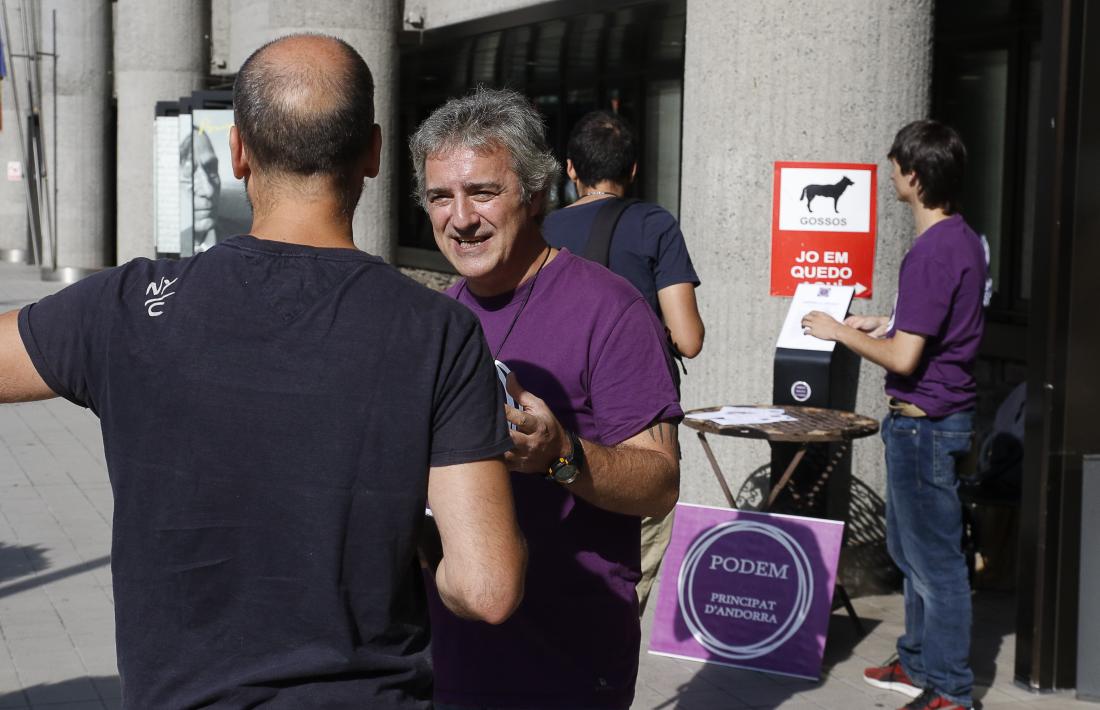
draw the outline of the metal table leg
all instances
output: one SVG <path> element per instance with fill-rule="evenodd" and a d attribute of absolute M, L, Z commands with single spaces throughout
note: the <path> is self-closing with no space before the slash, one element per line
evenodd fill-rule
<path fill-rule="evenodd" d="M 721 487 L 729 506 L 733 509 L 738 509 L 735 500 L 722 472 L 714 454 L 705 436 L 705 432 L 699 431 L 697 434 L 706 455 L 714 473 Z"/>
<path fill-rule="evenodd" d="M 860 618 L 859 618 L 843 585 L 838 582 L 835 585 L 835 593 L 839 595 L 840 600 L 850 617 L 855 627 L 857 634 L 862 637 L 865 632 Z"/>
<path fill-rule="evenodd" d="M 772 487 L 763 510 L 769 511 L 779 494 L 787 485 L 795 470 L 802 460 L 807 450 L 808 444 L 802 443 L 799 448 L 776 485 Z"/>

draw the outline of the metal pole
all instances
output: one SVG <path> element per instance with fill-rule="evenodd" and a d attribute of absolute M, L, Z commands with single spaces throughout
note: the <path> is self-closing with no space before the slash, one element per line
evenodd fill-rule
<path fill-rule="evenodd" d="M 38 80 L 35 94 L 40 102 L 36 110 L 38 131 L 37 135 L 38 162 L 42 183 L 39 193 L 40 200 L 44 203 L 42 211 L 45 213 L 49 243 L 52 270 L 56 271 L 58 267 L 58 240 L 56 230 L 55 212 L 56 202 L 52 198 L 56 196 L 57 181 L 52 181 L 53 187 L 51 191 L 51 172 L 49 168 L 49 156 L 45 148 L 42 98 L 41 63 L 43 55 L 53 57 L 53 53 L 46 55 L 38 49 L 37 40 L 39 36 L 38 27 L 33 27 L 32 36 L 36 37 L 35 50 L 36 72 Z M 56 59 L 53 60 L 54 82 L 52 89 L 54 96 L 54 109 L 52 119 L 54 123 L 53 138 L 56 147 Z M 56 9 L 53 16 L 54 48 L 56 50 Z M 54 169 L 53 174 L 56 174 L 56 152 L 54 152 Z"/>
<path fill-rule="evenodd" d="M 31 110 L 35 117 L 36 130 L 32 136 L 37 159 L 36 167 L 39 225 L 41 229 L 41 214 L 45 216 L 46 228 L 42 238 L 43 246 L 43 261 L 49 261 L 48 265 L 51 271 L 56 271 L 58 266 L 57 237 L 55 230 L 55 213 L 51 203 L 49 159 L 46 152 L 43 138 L 44 126 L 43 122 L 41 62 L 43 53 L 39 50 L 40 24 L 32 0 L 22 0 L 23 12 L 22 27 L 29 61 L 33 61 L 30 86 Z"/>
<path fill-rule="evenodd" d="M 28 54 L 33 62 L 33 73 L 32 110 L 36 118 L 35 123 L 36 130 L 32 137 L 35 143 L 38 186 L 39 214 L 45 216 L 46 226 L 44 238 L 49 247 L 49 262 L 54 271 L 57 267 L 57 243 L 51 206 L 50 183 L 50 169 L 43 138 L 44 127 L 43 120 L 41 62 L 42 54 L 39 49 L 40 28 L 38 15 L 33 0 L 23 0 L 23 28 Z"/>
<path fill-rule="evenodd" d="M 11 76 L 16 113 L 20 115 L 17 124 L 21 151 L 24 166 L 28 165 L 27 154 L 27 147 L 22 122 L 23 120 L 19 96 L 18 85 L 12 50 L 10 23 L 8 16 L 6 0 L 0 0 L 0 9 L 3 13 L 4 31 L 4 38 L 7 48 L 9 72 Z M 41 236 L 38 232 L 33 218 L 34 208 L 29 181 L 30 177 L 26 172 L 24 176 L 25 196 L 28 212 L 28 221 L 31 231 L 31 237 L 32 257 L 37 265 L 41 266 L 38 243 Z"/>
<path fill-rule="evenodd" d="M 37 111 L 33 98 L 37 91 L 38 76 L 37 65 L 37 44 L 31 41 L 32 37 L 28 29 L 28 17 L 30 13 L 27 7 L 26 0 L 21 0 L 20 7 L 20 15 L 21 19 L 20 26 L 23 38 L 24 53 L 28 61 L 33 63 L 28 66 L 28 80 L 32 85 L 32 89 L 28 98 L 29 110 Z"/>
<path fill-rule="evenodd" d="M 46 162 L 41 138 L 43 127 L 41 121 L 41 71 L 34 8 L 29 4 L 29 0 L 21 0 L 21 23 L 26 59 L 31 63 L 28 70 L 28 90 L 29 114 L 34 116 L 36 131 L 29 137 L 34 143 L 33 149 L 37 159 L 35 163 L 36 170 L 35 177 L 36 186 L 35 195 L 37 199 L 35 219 L 40 236 L 40 248 L 43 252 L 41 266 L 46 266 L 44 262 L 48 260 L 56 271 L 56 241 L 53 234 L 52 218 L 49 207 L 48 176 L 49 170 Z M 42 215 L 44 211 L 47 227 L 46 233 L 42 232 Z M 45 181 L 47 189 L 42 189 Z M 48 258 L 46 251 L 49 247 Z"/>
<path fill-rule="evenodd" d="M 51 49 L 52 63 L 52 85 L 51 89 L 52 101 L 52 145 L 53 175 L 58 175 L 57 161 L 58 157 L 57 142 L 58 138 L 57 81 L 57 64 L 58 60 L 57 49 L 57 16 L 55 7 L 52 11 L 52 45 Z M 53 198 L 51 206 L 51 220 L 50 225 L 51 235 L 55 235 L 53 240 L 56 247 L 58 241 L 55 231 L 59 225 L 57 218 L 58 200 L 58 190 L 59 180 L 54 180 L 53 185 Z M 56 268 L 56 248 L 55 249 L 55 270 Z"/>
<path fill-rule="evenodd" d="M 33 63 L 33 71 L 27 72 L 31 75 L 34 91 L 32 96 L 40 96 L 41 90 L 41 79 L 37 53 L 38 45 L 37 41 L 38 35 L 35 25 L 36 14 L 33 7 L 29 5 L 29 0 L 21 0 L 21 14 L 22 18 L 21 27 L 23 32 L 25 52 Z M 40 108 L 32 102 L 32 110 L 38 113 Z"/>

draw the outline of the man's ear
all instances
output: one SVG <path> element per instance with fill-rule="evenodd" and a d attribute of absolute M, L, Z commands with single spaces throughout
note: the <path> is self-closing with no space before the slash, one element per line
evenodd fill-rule
<path fill-rule="evenodd" d="M 379 172 L 382 147 L 382 135 L 380 125 L 374 124 L 372 128 L 372 134 L 365 165 L 365 177 L 369 178 L 373 178 L 377 176 Z"/>
<path fill-rule="evenodd" d="M 234 124 L 230 129 L 229 139 L 231 163 L 234 176 L 238 179 L 245 179 L 251 174 L 252 170 L 249 161 L 249 156 L 241 138 L 237 127 Z"/>
<path fill-rule="evenodd" d="M 913 172 L 903 175 L 907 180 L 909 185 L 913 190 L 917 203 L 923 206 L 924 204 L 924 190 L 918 175 L 915 170 Z"/>
<path fill-rule="evenodd" d="M 572 161 L 572 160 L 567 158 L 566 163 L 566 171 L 568 176 L 571 181 L 577 181 L 578 179 L 577 173 Z"/>

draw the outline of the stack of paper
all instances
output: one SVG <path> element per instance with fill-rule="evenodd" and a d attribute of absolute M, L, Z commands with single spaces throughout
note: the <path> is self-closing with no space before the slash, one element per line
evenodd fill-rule
<path fill-rule="evenodd" d="M 723 406 L 720 410 L 687 414 L 687 418 L 712 422 L 719 425 L 726 426 L 766 424 L 790 421 L 796 421 L 796 417 L 788 416 L 782 408 L 771 408 Z"/>

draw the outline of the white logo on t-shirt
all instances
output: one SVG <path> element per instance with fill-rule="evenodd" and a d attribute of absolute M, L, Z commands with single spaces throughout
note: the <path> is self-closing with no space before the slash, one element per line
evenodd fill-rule
<path fill-rule="evenodd" d="M 150 317 L 158 317 L 163 315 L 163 306 L 167 298 L 175 294 L 175 291 L 166 290 L 175 283 L 179 279 L 169 279 L 165 277 L 161 277 L 159 284 L 156 282 L 151 282 L 146 289 L 146 296 L 151 295 L 154 297 L 146 300 L 144 304 Z"/>

